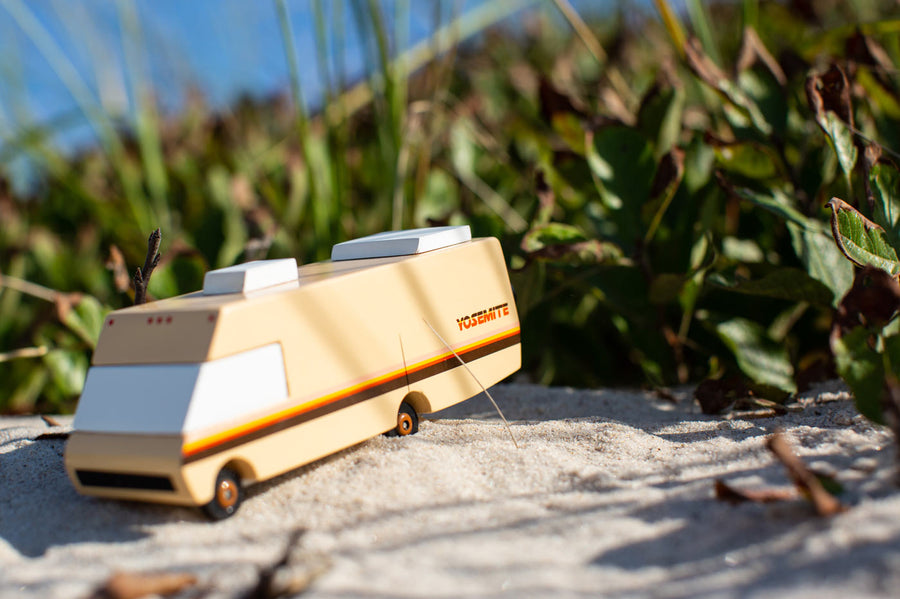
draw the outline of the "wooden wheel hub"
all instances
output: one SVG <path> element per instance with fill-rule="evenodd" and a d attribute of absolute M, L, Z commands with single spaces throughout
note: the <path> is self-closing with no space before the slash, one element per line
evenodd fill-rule
<path fill-rule="evenodd" d="M 407 435 L 411 433 L 413 429 L 413 421 L 411 416 L 408 413 L 402 412 L 398 416 L 398 422 L 397 431 L 399 435 L 403 436 Z"/>
<path fill-rule="evenodd" d="M 237 484 L 232 480 L 223 480 L 219 482 L 216 491 L 216 500 L 219 505 L 224 508 L 229 508 L 237 504 L 239 497 L 239 489 Z"/>

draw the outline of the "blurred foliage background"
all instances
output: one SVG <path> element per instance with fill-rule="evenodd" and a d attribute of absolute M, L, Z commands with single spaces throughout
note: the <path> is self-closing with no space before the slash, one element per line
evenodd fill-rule
<path fill-rule="evenodd" d="M 446 224 L 470 224 L 476 236 L 494 235 L 504 244 L 522 320 L 525 378 L 536 383 L 559 385 L 666 385 L 737 376 L 766 397 L 778 398 L 835 373 L 827 339 L 835 308 L 853 281 L 853 269 L 832 240 L 825 203 L 834 195 L 864 206 L 869 178 L 851 176 L 864 165 L 854 152 L 864 143 L 880 149 L 886 224 L 897 235 L 895 150 L 900 149 L 899 22 L 894 1 L 687 2 L 681 7 L 659 0 L 642 8 L 627 3 L 599 22 L 586 23 L 567 0 L 550 0 L 518 16 L 515 28 L 490 26 L 512 9 L 497 1 L 440 23 L 426 42 L 399 53 L 409 4 L 350 1 L 343 22 L 358 29 L 370 56 L 369 78 L 351 86 L 329 70 L 325 57 L 336 29 L 324 17 L 323 2 L 313 0 L 316 40 L 326 99 L 323 110 L 309 114 L 304 101 L 292 24 L 283 2 L 275 2 L 292 87 L 280 96 L 239 101 L 226 110 L 211 110 L 197 93 L 177 115 L 161 115 L 156 103 L 163 91 L 136 81 L 138 118 L 130 125 L 111 119 L 74 81 L 68 84 L 99 136 L 97 146 L 67 153 L 54 146 L 47 130 L 28 128 L 4 139 L 0 151 L 0 413 L 73 410 L 105 312 L 131 304 L 130 276 L 144 260 L 149 232 L 162 228 L 162 260 L 149 283 L 151 296 L 166 297 L 199 289 L 205 270 L 252 259 L 294 256 L 306 263 L 328 257 L 332 243 L 384 230 Z M 24 155 L 39 168 L 28 192 L 12 191 L 8 166 Z M 30 30 L 27 4 L 6 0 L 1 5 L 27 34 Z M 828 103 L 837 83 L 850 100 L 850 114 Z"/>

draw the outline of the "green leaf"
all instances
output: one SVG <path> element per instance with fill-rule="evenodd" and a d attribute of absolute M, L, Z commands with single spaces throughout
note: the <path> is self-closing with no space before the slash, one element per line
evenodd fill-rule
<path fill-rule="evenodd" d="M 836 306 L 840 300 L 852 286 L 854 273 L 852 264 L 846 260 L 834 242 L 830 234 L 820 227 L 803 228 L 790 222 L 788 226 L 794 249 L 810 276 L 826 285 L 833 294 L 832 305 Z"/>
<path fill-rule="evenodd" d="M 580 242 L 587 239 L 586 235 L 579 229 L 571 225 L 559 223 L 549 223 L 530 230 L 523 238 L 522 243 L 522 248 L 526 251 L 531 252 L 539 250 L 549 245 Z"/>
<path fill-rule="evenodd" d="M 677 300 L 688 278 L 684 275 L 671 273 L 662 273 L 654 278 L 650 285 L 649 292 L 649 299 L 651 303 L 658 304 L 664 304 L 671 303 Z"/>
<path fill-rule="evenodd" d="M 717 163 L 724 169 L 752 179 L 767 179 L 780 175 L 784 170 L 777 155 L 771 148 L 751 142 L 738 142 L 740 143 L 714 144 Z"/>
<path fill-rule="evenodd" d="M 538 262 L 529 264 L 527 268 L 512 270 L 510 274 L 511 283 L 516 291 L 516 304 L 521 318 L 525 317 L 530 311 L 544 299 L 547 265 Z"/>
<path fill-rule="evenodd" d="M 876 423 L 884 423 L 881 405 L 884 388 L 885 373 L 883 357 L 869 346 L 869 339 L 872 333 L 864 328 L 858 327 L 847 334 L 832 341 L 832 348 L 835 358 L 837 372 L 850 388 L 854 396 L 857 408 L 866 417 Z M 900 353 L 897 341 L 900 337 L 895 336 L 891 338 L 890 346 L 896 358 L 893 363 L 900 366 Z"/>
<path fill-rule="evenodd" d="M 475 142 L 470 132 L 470 128 L 464 119 L 455 122 L 450 133 L 450 142 L 451 158 L 453 166 L 457 173 L 463 180 L 476 177 L 475 168 L 477 150 Z"/>
<path fill-rule="evenodd" d="M 158 299 L 172 297 L 178 295 L 179 291 L 177 279 L 170 262 L 154 268 L 148 287 L 148 292 L 154 299 Z"/>
<path fill-rule="evenodd" d="M 34 411 L 35 406 L 50 377 L 46 368 L 41 367 L 30 369 L 23 382 L 14 389 L 7 399 L 7 406 L 14 411 L 19 412 L 30 412 Z"/>
<path fill-rule="evenodd" d="M 876 106 L 887 116 L 893 119 L 900 119 L 900 104 L 893 94 L 883 87 L 874 75 L 870 69 L 862 65 L 858 65 L 855 79 L 864 89 L 872 105 Z"/>
<path fill-rule="evenodd" d="M 685 48 L 688 65 L 695 74 L 708 85 L 714 89 L 744 115 L 749 119 L 758 131 L 767 136 L 772 134 L 772 127 L 763 115 L 755 101 L 727 76 L 715 63 L 710 60 L 696 44 L 688 43 Z"/>
<path fill-rule="evenodd" d="M 216 268 L 226 267 L 234 264 L 246 245 L 247 235 L 242 213 L 240 208 L 234 200 L 232 194 L 232 178 L 228 171 L 220 164 L 211 169 L 207 177 L 208 188 L 212 202 L 220 211 L 222 218 L 220 222 L 221 228 L 217 233 L 221 236 L 222 242 L 215 260 Z M 150 282 L 153 287 L 155 277 L 164 278 L 154 272 Z"/>
<path fill-rule="evenodd" d="M 646 138 L 655 140 L 655 157 L 658 159 L 671 150 L 677 142 L 682 130 L 682 117 L 685 101 L 685 91 L 680 87 L 662 89 L 658 86 L 653 86 L 643 99 L 638 114 L 638 127 Z"/>
<path fill-rule="evenodd" d="M 745 188 L 734 188 L 734 192 L 741 198 L 748 201 L 773 213 L 785 220 L 793 223 L 802 227 L 807 228 L 811 226 L 811 220 L 794 208 L 793 203 L 785 193 L 779 189 L 772 189 L 770 194 L 758 192 Z"/>
<path fill-rule="evenodd" d="M 832 111 L 826 111 L 824 115 L 824 127 L 833 145 L 842 169 L 849 179 L 857 161 L 858 153 L 853 138 L 853 134 L 844 122 Z"/>
<path fill-rule="evenodd" d="M 796 385 L 793 379 L 793 368 L 785 349 L 769 339 L 765 331 L 758 323 L 742 318 L 735 318 L 718 324 L 716 330 L 721 340 L 733 353 L 741 370 L 753 381 L 774 387 L 791 393 L 796 392 Z"/>
<path fill-rule="evenodd" d="M 759 263 L 765 260 L 764 254 L 758 243 L 752 240 L 745 239 L 741 239 L 732 236 L 728 236 L 722 239 L 722 254 L 728 259 L 740 262 L 749 263 Z"/>
<path fill-rule="evenodd" d="M 688 277 L 679 294 L 679 301 L 683 314 L 678 337 L 686 337 L 688 328 L 693 315 L 696 303 L 699 298 L 706 275 L 716 262 L 717 254 L 715 247 L 712 241 L 712 234 L 708 231 L 697 238 L 691 249 L 690 268 L 687 277 Z"/>
<path fill-rule="evenodd" d="M 581 119 L 576 114 L 568 112 L 557 112 L 552 115 L 551 120 L 552 127 L 569 147 L 574 152 L 582 156 L 585 154 L 585 127 Z"/>
<path fill-rule="evenodd" d="M 806 302 L 800 302 L 792 305 L 786 310 L 777 315 L 772 321 L 767 330 L 767 335 L 777 343 L 782 343 L 797 322 L 809 308 L 810 304 Z"/>
<path fill-rule="evenodd" d="M 54 349 L 44 356 L 43 360 L 50 372 L 52 381 L 63 394 L 71 396 L 80 394 L 83 388 L 89 364 L 85 352 L 59 349 Z"/>
<path fill-rule="evenodd" d="M 652 240 L 683 179 L 684 171 L 685 152 L 679 148 L 676 148 L 662 157 L 656 170 L 651 190 L 652 198 L 644 206 L 644 213 L 652 212 L 652 217 L 644 235 L 644 243 L 649 244 Z"/>
<path fill-rule="evenodd" d="M 111 308 L 104 307 L 94 296 L 83 296 L 75 307 L 65 314 L 63 322 L 68 328 L 74 332 L 92 348 L 96 346 L 105 315 L 109 312 Z"/>
<path fill-rule="evenodd" d="M 611 126 L 599 130 L 593 133 L 593 142 L 587 145 L 587 159 L 593 174 L 599 180 L 601 197 L 604 203 L 612 212 L 612 216 L 618 227 L 618 234 L 624 240 L 630 242 L 639 237 L 641 210 L 642 205 L 649 199 L 651 186 L 656 169 L 656 165 L 650 143 L 635 129 L 617 126 Z"/>
<path fill-rule="evenodd" d="M 792 301 L 805 302 L 827 306 L 833 304 L 834 296 L 831 290 L 823 283 L 811 277 L 803 270 L 787 267 L 783 267 L 772 271 L 758 279 L 743 281 L 727 287 L 728 290 L 743 294 L 768 297 Z"/>
<path fill-rule="evenodd" d="M 891 165 L 883 163 L 877 163 L 870 169 L 869 176 L 870 186 L 875 203 L 873 218 L 875 222 L 884 228 L 889 241 L 893 247 L 900 247 L 900 193 L 900 173 Z"/>
<path fill-rule="evenodd" d="M 737 79 L 738 85 L 755 101 L 767 122 L 771 124 L 775 135 L 784 136 L 787 123 L 788 106 L 791 99 L 790 94 L 785 93 L 785 86 L 779 82 L 779 78 L 769 68 L 767 63 L 766 68 L 751 68 L 740 72 Z M 770 56 L 773 63 L 775 58 Z"/>
<path fill-rule="evenodd" d="M 562 265 L 612 264 L 620 263 L 623 255 L 622 251 L 618 246 L 611 242 L 596 240 L 588 240 L 569 243 L 558 243 L 546 245 L 528 253 L 529 259 L 542 261 Z"/>
<path fill-rule="evenodd" d="M 690 143 L 686 150 L 684 182 L 686 188 L 689 193 L 694 194 L 707 184 L 711 178 L 714 166 L 715 158 L 715 152 L 708 144 L 704 143 L 702 137 L 696 136 Z"/>
<path fill-rule="evenodd" d="M 415 226 L 420 227 L 428 226 L 428 219 L 441 220 L 454 212 L 459 205 L 459 192 L 458 185 L 455 179 L 442 169 L 435 167 L 429 173 L 423 194 L 416 198 L 414 216 Z"/>
<path fill-rule="evenodd" d="M 834 198 L 827 204 L 832 210 L 832 217 L 831 222 L 833 236 L 839 248 L 848 259 L 859 266 L 871 265 L 886 271 L 892 276 L 900 275 L 900 262 L 894 249 L 888 243 L 883 229 L 875 223 L 867 219 L 854 208 L 838 198 Z"/>

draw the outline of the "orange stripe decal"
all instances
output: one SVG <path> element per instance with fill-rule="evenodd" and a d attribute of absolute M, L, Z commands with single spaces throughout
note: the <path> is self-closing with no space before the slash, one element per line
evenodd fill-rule
<path fill-rule="evenodd" d="M 217 446 L 251 434 L 279 423 L 368 390 L 419 372 L 454 357 L 451 351 L 445 351 L 404 368 L 397 369 L 343 389 L 295 406 L 290 407 L 243 424 L 211 435 L 198 440 L 184 443 L 182 449 L 183 458 L 188 458 Z M 519 335 L 520 327 L 514 328 L 456 349 L 456 353 L 462 355 Z"/>

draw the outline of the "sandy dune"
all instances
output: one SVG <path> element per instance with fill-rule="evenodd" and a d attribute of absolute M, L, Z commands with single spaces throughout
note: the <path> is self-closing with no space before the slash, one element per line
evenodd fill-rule
<path fill-rule="evenodd" d="M 520 447 L 517 451 L 484 397 L 475 398 L 422 423 L 420 434 L 404 439 L 380 437 L 254 489 L 236 517 L 212 524 L 195 510 L 89 499 L 76 495 L 62 469 L 63 440 L 32 440 L 50 429 L 38 418 L 0 418 L 0 597 L 66 597 L 90 595 L 116 571 L 190 573 L 198 581 L 178 596 L 243 596 L 257 586 L 261 573 L 286 556 L 288 564 L 275 571 L 271 585 L 307 590 L 307 597 L 577 596 L 676 597 L 684 596 L 821 597 L 897 596 L 900 585 L 900 492 L 893 484 L 895 453 L 889 433 L 859 417 L 841 386 L 832 383 L 800 398 L 804 410 L 779 417 L 750 420 L 703 416 L 683 391 L 677 404 L 641 392 L 552 389 L 522 385 L 498 386 L 492 391 L 510 420 Z M 732 506 L 714 499 L 713 484 L 718 477 L 741 488 L 789 487 L 788 478 L 763 445 L 767 435 L 782 427 L 803 460 L 837 475 L 850 511 L 830 519 L 819 519 L 805 500 Z"/>

